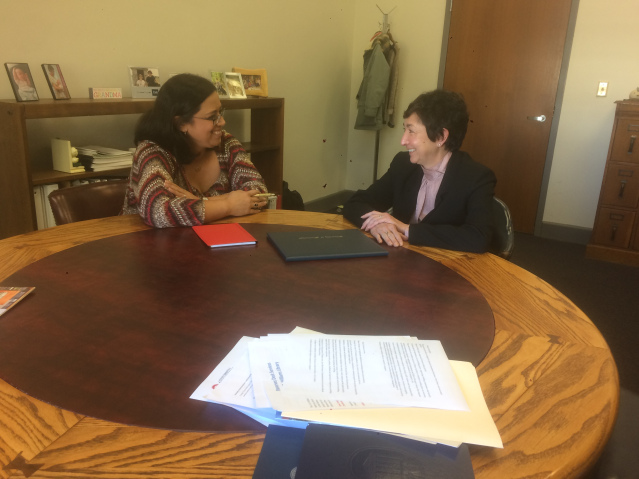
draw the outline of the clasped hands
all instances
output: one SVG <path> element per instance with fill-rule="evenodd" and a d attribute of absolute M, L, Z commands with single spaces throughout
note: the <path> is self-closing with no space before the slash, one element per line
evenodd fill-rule
<path fill-rule="evenodd" d="M 409 225 L 398 220 L 388 213 L 384 213 L 377 211 L 372 211 L 365 214 L 361 217 L 365 220 L 361 228 L 365 231 L 370 232 L 372 235 L 380 244 L 384 242 L 388 245 L 397 247 L 403 245 L 403 242 L 408 240 L 408 233 Z"/>
<path fill-rule="evenodd" d="M 243 216 L 249 214 L 259 213 L 263 207 L 267 205 L 267 198 L 255 196 L 261 192 L 255 189 L 246 191 L 240 190 L 236 190 L 223 195 L 208 197 L 205 198 L 210 201 L 225 201 L 228 209 L 228 215 L 233 216 Z M 164 185 L 167 190 L 177 197 L 199 200 L 199 197 L 184 189 L 178 186 L 170 180 L 165 180 Z"/>

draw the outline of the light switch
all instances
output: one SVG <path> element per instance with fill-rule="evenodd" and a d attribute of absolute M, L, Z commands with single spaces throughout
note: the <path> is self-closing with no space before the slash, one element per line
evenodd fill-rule
<path fill-rule="evenodd" d="M 608 82 L 599 82 L 599 86 L 597 92 L 597 96 L 604 97 L 607 95 Z"/>

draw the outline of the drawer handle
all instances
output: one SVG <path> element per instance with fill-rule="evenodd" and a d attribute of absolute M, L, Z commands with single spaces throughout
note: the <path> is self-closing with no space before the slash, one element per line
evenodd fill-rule
<path fill-rule="evenodd" d="M 615 240 L 616 235 L 617 231 L 617 225 L 613 225 L 612 228 L 610 241 L 614 242 Z"/>
<path fill-rule="evenodd" d="M 626 185 L 627 181 L 626 180 L 622 180 L 620 183 L 619 198 L 623 198 Z"/>
<path fill-rule="evenodd" d="M 636 135 L 632 135 L 630 138 L 629 150 L 628 151 L 629 154 L 633 153 L 634 144 L 636 139 Z"/>

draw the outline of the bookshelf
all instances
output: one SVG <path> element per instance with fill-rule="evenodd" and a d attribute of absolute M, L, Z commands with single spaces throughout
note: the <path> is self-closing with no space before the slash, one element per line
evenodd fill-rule
<path fill-rule="evenodd" d="M 71 174 L 50 170 L 32 170 L 28 145 L 27 121 L 33 119 L 132 114 L 144 113 L 152 107 L 154 100 L 125 98 L 114 100 L 71 99 L 59 101 L 48 99 L 31 102 L 17 102 L 13 100 L 0 100 L 0 163 L 2 170 L 0 177 L 0 201 L 4 206 L 0 221 L 0 239 L 36 230 L 36 217 L 32 186 L 57 182 L 63 188 L 73 180 L 110 176 L 128 176 L 128 169 L 112 170 L 108 172 L 79 173 Z M 250 98 L 237 100 L 221 99 L 223 106 L 228 110 L 251 110 L 250 129 L 251 141 L 244 143 L 246 150 L 251 153 L 251 159 L 263 176 L 268 190 L 281 195 L 283 167 L 283 140 L 284 98 Z"/>

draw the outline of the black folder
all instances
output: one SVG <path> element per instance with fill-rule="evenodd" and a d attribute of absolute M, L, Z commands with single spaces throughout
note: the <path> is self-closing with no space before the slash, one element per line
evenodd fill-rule
<path fill-rule="evenodd" d="M 297 466 L 304 439 L 305 430 L 291 427 L 287 427 L 276 425 L 269 425 L 267 429 L 266 434 L 260 455 L 253 475 L 253 479 L 288 479 L 294 476 L 292 472 Z"/>
<path fill-rule="evenodd" d="M 437 444 L 432 444 L 369 430 L 341 427 L 312 423 L 307 427 L 298 461 L 295 479 L 370 479 L 385 478 L 402 479 L 406 478 L 463 479 L 475 478 L 467 445 L 463 444 L 458 448 Z"/>
<path fill-rule="evenodd" d="M 267 232 L 267 237 L 275 246 L 286 261 L 298 261 L 328 259 L 349 258 L 377 256 L 388 256 L 388 251 L 366 235 L 362 231 L 355 229 L 347 230 L 317 230 L 282 232 Z"/>

